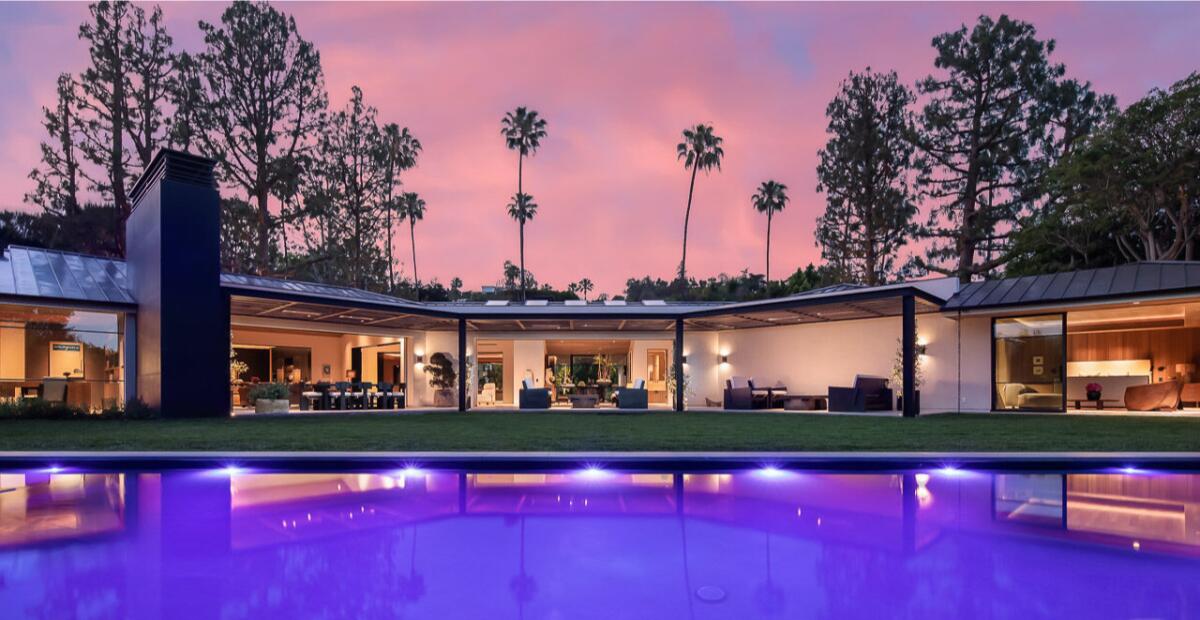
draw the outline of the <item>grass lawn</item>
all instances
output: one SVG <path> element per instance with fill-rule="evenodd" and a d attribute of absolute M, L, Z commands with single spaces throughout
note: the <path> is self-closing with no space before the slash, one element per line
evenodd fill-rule
<path fill-rule="evenodd" d="M 1200 418 L 1048 415 L 938 415 L 914 419 L 742 413 L 659 413 L 637 414 L 571 413 L 445 413 L 402 416 L 299 416 L 287 418 L 121 421 L 87 420 L 0 420 L 0 451 L 133 450 L 316 451 L 953 451 L 1200 451 Z"/>

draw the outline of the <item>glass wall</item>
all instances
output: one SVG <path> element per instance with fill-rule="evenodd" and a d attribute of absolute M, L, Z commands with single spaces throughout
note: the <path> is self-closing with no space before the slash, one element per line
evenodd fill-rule
<path fill-rule="evenodd" d="M 5 400 L 37 397 L 93 411 L 123 403 L 124 365 L 124 318 L 122 313 L 73 310 L 73 309 L 0 304 L 0 397 Z"/>
<path fill-rule="evenodd" d="M 1066 349 L 1064 313 L 995 319 L 993 326 L 993 410 L 1063 411 L 1065 407 L 1064 381 Z"/>

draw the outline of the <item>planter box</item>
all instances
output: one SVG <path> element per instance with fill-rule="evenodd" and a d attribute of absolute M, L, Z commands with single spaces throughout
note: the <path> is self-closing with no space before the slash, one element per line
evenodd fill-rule
<path fill-rule="evenodd" d="M 434 393 L 434 407 L 456 407 L 458 406 L 456 390 L 443 388 L 444 389 L 437 389 Z"/>
<path fill-rule="evenodd" d="M 288 413 L 290 409 L 290 401 L 287 399 L 260 399 L 255 400 L 255 409 L 256 413 Z"/>

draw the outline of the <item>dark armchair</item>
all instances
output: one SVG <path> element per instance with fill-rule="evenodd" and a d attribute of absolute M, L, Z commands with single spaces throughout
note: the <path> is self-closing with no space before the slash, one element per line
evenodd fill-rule
<path fill-rule="evenodd" d="M 767 391 L 757 390 L 752 387 L 752 380 L 748 380 L 742 377 L 734 376 L 727 380 L 723 396 L 723 408 L 729 410 L 740 410 L 763 409 L 768 408 L 770 404 Z"/>
<path fill-rule="evenodd" d="M 551 405 L 550 389 L 546 388 L 535 388 L 530 379 L 525 379 L 522 384 L 522 388 L 519 392 L 518 399 L 520 409 L 549 409 Z"/>
<path fill-rule="evenodd" d="M 639 379 L 630 387 L 620 388 L 616 394 L 617 407 L 621 409 L 648 409 L 648 393 L 644 386 L 646 381 Z"/>
<path fill-rule="evenodd" d="M 893 409 L 893 391 L 889 388 L 887 378 L 859 375 L 855 377 L 854 387 L 829 387 L 829 410 L 859 412 L 872 411 L 889 411 Z"/>

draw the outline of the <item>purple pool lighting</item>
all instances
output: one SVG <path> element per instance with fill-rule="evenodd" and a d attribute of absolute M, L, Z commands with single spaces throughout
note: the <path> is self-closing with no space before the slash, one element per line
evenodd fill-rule
<path fill-rule="evenodd" d="M 915 472 L 885 473 L 793 471 L 767 467 L 738 473 L 630 473 L 596 466 L 566 472 L 477 473 L 411 467 L 362 473 L 266 473 L 237 469 L 237 475 L 197 475 L 195 471 L 84 473 L 76 469 L 0 472 L 0 618 L 562 618 L 607 620 L 613 618 L 1187 618 L 1200 610 L 1200 476 L 1159 472 L 1054 473 Z"/>

